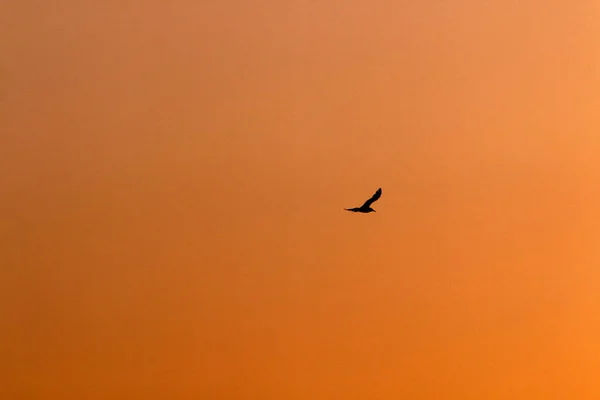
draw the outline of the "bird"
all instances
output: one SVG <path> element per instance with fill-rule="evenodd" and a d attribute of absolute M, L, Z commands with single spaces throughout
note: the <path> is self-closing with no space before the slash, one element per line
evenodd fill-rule
<path fill-rule="evenodd" d="M 382 188 L 379 188 L 372 197 L 368 200 L 360 207 L 345 209 L 347 211 L 364 213 L 377 212 L 369 206 L 381 197 L 382 192 Z"/>

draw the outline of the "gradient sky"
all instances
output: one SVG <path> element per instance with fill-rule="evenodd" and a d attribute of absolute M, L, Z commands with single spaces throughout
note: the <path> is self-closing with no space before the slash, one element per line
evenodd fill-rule
<path fill-rule="evenodd" d="M 431 0 L 266 0 L 178 1 L 4 0 L 0 2 L 0 397 L 4 399 L 204 399 L 208 400 L 595 399 L 600 398 L 600 9 L 599 1 Z M 349 214 L 342 208 L 359 205 L 380 186 L 384 192 L 372 215 Z"/>

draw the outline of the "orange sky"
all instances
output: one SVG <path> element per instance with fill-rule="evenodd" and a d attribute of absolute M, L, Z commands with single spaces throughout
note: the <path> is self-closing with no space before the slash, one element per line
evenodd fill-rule
<path fill-rule="evenodd" d="M 600 4 L 596 1 L 363 0 L 83 1 L 3 0 L 0 7 L 0 397 L 4 399 L 230 399 L 234 400 L 383 399 L 600 399 L 600 81 Z M 380 186 L 384 192 L 372 215 L 349 214 L 342 208 L 359 205 Z"/>

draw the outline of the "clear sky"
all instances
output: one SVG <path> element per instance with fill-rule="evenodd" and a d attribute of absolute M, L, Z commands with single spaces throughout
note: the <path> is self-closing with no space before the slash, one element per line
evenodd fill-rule
<path fill-rule="evenodd" d="M 262 0 L 178 1 L 2 0 L 0 4 L 0 397 L 4 399 L 230 399 L 235 400 L 600 399 L 600 8 L 599 1 L 429 0 Z M 347 213 L 342 208 L 358 206 L 380 186 L 384 192 L 371 215 Z"/>

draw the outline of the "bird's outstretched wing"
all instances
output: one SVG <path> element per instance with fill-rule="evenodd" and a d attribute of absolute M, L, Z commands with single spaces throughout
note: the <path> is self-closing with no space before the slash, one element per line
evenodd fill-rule
<path fill-rule="evenodd" d="M 371 207 L 369 206 L 380 198 L 382 193 L 382 189 L 380 188 L 379 188 L 372 197 L 363 204 L 361 208 L 366 208 Z"/>

